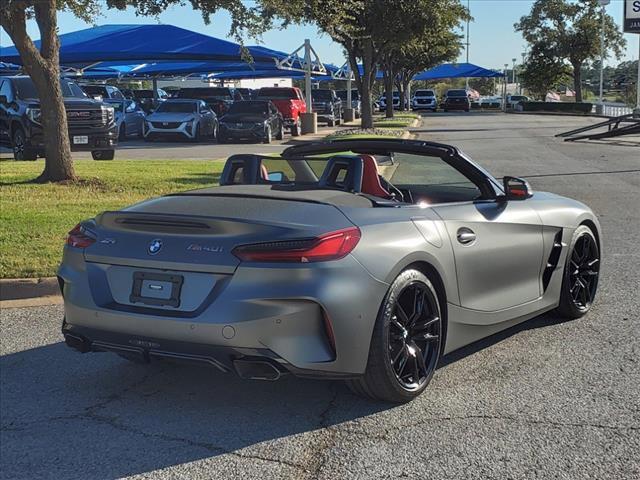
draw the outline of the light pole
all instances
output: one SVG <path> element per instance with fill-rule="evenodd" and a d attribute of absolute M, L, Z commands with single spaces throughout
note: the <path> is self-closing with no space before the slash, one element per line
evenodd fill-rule
<path fill-rule="evenodd" d="M 470 23 L 469 19 L 467 19 L 466 24 L 466 62 L 468 65 L 469 61 L 469 54 L 470 40 L 470 36 L 469 27 Z M 470 78 L 466 77 L 466 90 L 470 89 L 469 88 L 469 79 Z M 470 12 L 470 0 L 467 0 L 467 8 L 469 14 Z"/>
<path fill-rule="evenodd" d="M 601 7 L 600 49 L 600 72 L 599 95 L 599 103 L 602 109 L 603 101 L 603 75 L 605 52 L 605 13 L 606 7 L 610 2 L 610 0 L 598 0 L 598 2 Z"/>
<path fill-rule="evenodd" d="M 519 94 L 522 95 L 523 95 L 523 91 L 522 82 L 521 76 L 520 75 L 519 82 Z M 522 57 L 522 61 L 521 66 L 524 68 L 526 56 L 526 50 L 524 53 L 523 51 L 521 55 Z"/>
<path fill-rule="evenodd" d="M 507 71 L 509 64 L 505 62 L 504 67 L 504 79 L 503 86 L 504 84 L 502 104 L 503 109 L 506 113 L 507 104 L 506 106 L 507 88 L 508 76 Z"/>

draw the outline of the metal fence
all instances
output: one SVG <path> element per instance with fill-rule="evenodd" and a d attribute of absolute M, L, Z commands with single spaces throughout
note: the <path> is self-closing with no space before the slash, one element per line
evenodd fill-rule
<path fill-rule="evenodd" d="M 608 117 L 616 117 L 633 113 L 633 109 L 622 103 L 608 103 L 604 102 L 602 106 L 602 111 L 600 111 L 598 104 L 594 104 L 592 112 Z"/>

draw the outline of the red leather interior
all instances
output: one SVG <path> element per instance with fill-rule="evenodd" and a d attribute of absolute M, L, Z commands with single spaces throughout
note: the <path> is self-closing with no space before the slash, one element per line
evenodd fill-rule
<path fill-rule="evenodd" d="M 363 161 L 363 174 L 361 192 L 367 194 L 387 199 L 392 197 L 391 195 L 381 184 L 378 172 L 377 163 L 374 156 L 366 154 L 362 154 L 361 157 Z"/>

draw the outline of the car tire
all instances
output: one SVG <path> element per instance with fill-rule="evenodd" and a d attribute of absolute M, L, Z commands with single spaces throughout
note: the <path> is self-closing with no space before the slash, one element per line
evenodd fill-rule
<path fill-rule="evenodd" d="M 228 142 L 228 141 L 227 137 L 222 134 L 219 131 L 216 139 L 218 144 L 224 144 Z"/>
<path fill-rule="evenodd" d="M 285 133 L 284 130 L 284 126 L 281 122 L 279 125 L 278 133 L 277 133 L 275 138 L 278 140 L 283 140 L 284 138 Z"/>
<path fill-rule="evenodd" d="M 291 135 L 295 137 L 300 136 L 301 132 L 301 120 L 299 116 L 291 128 Z"/>
<path fill-rule="evenodd" d="M 597 291 L 600 267 L 600 254 L 598 243 L 592 230 L 588 226 L 582 225 L 575 230 L 570 243 L 563 275 L 559 304 L 556 311 L 560 316 L 570 319 L 574 319 L 582 317 L 590 310 Z"/>
<path fill-rule="evenodd" d="M 96 161 L 105 160 L 113 160 L 115 156 L 115 150 L 96 150 L 91 152 L 93 160 L 98 160 Z"/>
<path fill-rule="evenodd" d="M 263 143 L 267 144 L 271 144 L 273 139 L 271 128 L 272 127 L 268 126 L 267 125 L 263 141 Z"/>
<path fill-rule="evenodd" d="M 126 132 L 126 125 L 124 122 L 120 125 L 118 135 L 118 141 L 120 142 L 125 141 L 127 137 Z"/>
<path fill-rule="evenodd" d="M 390 287 L 381 305 L 373 331 L 365 374 L 359 378 L 347 381 L 347 385 L 356 393 L 377 400 L 396 403 L 408 402 L 421 394 L 429 383 L 434 373 L 442 352 L 442 343 L 443 321 L 438 295 L 429 278 L 416 269 L 407 269 L 398 275 Z M 414 300 L 420 294 L 420 302 Z M 408 312 L 411 305 L 412 312 Z"/>
<path fill-rule="evenodd" d="M 191 140 L 194 143 L 198 143 L 200 140 L 201 135 L 200 130 L 200 126 L 199 122 L 196 126 L 195 133 Z"/>
<path fill-rule="evenodd" d="M 33 149 L 29 148 L 25 146 L 26 140 L 26 135 L 21 127 L 16 127 L 13 132 L 12 139 L 12 147 L 14 159 L 18 161 L 33 161 L 37 160 L 37 151 Z"/>

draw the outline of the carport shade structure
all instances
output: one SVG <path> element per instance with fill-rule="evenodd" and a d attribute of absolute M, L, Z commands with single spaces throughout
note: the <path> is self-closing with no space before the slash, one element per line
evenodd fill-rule
<path fill-rule="evenodd" d="M 125 64 L 130 64 L 161 60 L 184 61 L 216 61 L 241 62 L 245 60 L 242 54 L 242 47 L 238 44 L 170 25 L 104 25 L 60 35 L 60 64 L 65 65 L 74 65 L 80 67 L 115 61 Z M 22 64 L 21 60 L 15 46 L 0 48 L 0 61 L 10 63 Z M 269 49 L 256 49 L 252 54 L 254 62 L 269 62 L 274 66 L 274 56 Z M 36 46 L 40 49 L 40 41 L 35 41 Z"/>
<path fill-rule="evenodd" d="M 413 77 L 414 81 L 432 80 L 448 78 L 488 78 L 503 77 L 504 74 L 469 63 L 458 63 L 456 64 L 443 64 L 420 73 Z"/>

